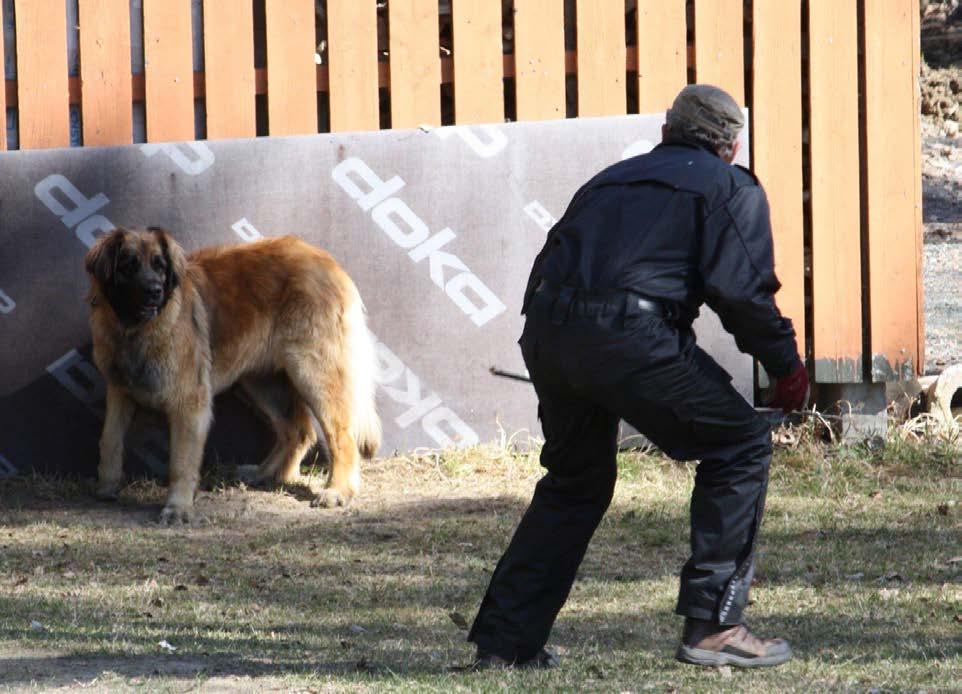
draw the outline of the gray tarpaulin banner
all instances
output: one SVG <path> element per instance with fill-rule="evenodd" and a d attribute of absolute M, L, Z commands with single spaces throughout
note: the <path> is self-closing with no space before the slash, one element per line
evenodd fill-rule
<path fill-rule="evenodd" d="M 245 242 L 264 236 L 294 234 L 330 251 L 358 283 L 378 345 L 378 400 L 385 431 L 383 455 L 425 447 L 465 446 L 523 432 L 540 436 L 533 390 L 527 383 L 493 375 L 490 369 L 525 372 L 516 342 L 521 330 L 520 304 L 530 265 L 554 219 L 561 215 L 572 193 L 592 174 L 620 159 L 649 150 L 660 138 L 661 115 L 252 139 L 0 153 L 0 474 L 33 469 L 93 473 L 103 412 L 104 383 L 91 361 L 83 256 L 98 235 L 116 226 L 164 226 L 189 251 L 206 245 Z M 257 462 L 270 446 L 269 432 L 239 398 L 230 392 L 218 399 L 207 455 L 226 462 Z M 163 473 L 167 449 L 165 424 L 157 415 L 140 414 L 128 440 L 132 468 Z M 733 374 L 738 390 L 750 398 L 752 365 L 709 313 L 696 324 L 701 344 Z"/>

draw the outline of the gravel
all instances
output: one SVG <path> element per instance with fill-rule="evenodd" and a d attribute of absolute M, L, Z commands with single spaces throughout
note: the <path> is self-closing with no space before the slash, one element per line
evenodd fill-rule
<path fill-rule="evenodd" d="M 958 122 L 922 114 L 922 131 L 923 237 L 924 241 L 923 264 L 926 348 L 925 373 L 939 373 L 948 366 L 962 362 L 962 287 L 962 204 L 962 142 L 957 127 L 947 127 Z M 958 66 L 923 72 L 923 92 L 929 82 L 945 83 L 962 81 L 962 70 Z"/>
<path fill-rule="evenodd" d="M 924 262 L 923 268 L 925 299 L 926 373 L 939 373 L 948 365 L 962 362 L 962 293 L 959 281 L 962 270 L 962 243 L 926 243 L 923 253 Z"/>

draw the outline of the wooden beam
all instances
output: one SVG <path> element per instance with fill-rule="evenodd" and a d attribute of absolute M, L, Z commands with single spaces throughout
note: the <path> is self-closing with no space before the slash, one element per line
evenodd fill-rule
<path fill-rule="evenodd" d="M 626 77 L 626 42 L 624 12 L 625 6 L 623 0 L 576 0 L 577 35 L 578 115 L 586 117 L 625 114 L 627 110 Z"/>
<path fill-rule="evenodd" d="M 395 128 L 411 128 L 424 124 L 436 126 L 441 124 L 440 96 L 441 68 L 439 53 L 438 7 L 437 0 L 393 0 L 388 4 L 389 18 L 389 54 L 391 113 L 391 125 Z"/>
<path fill-rule="evenodd" d="M 355 130 L 378 130 L 380 122 L 379 107 L 377 37 L 377 19 L 375 3 L 355 0 L 327 0 L 329 62 L 329 82 L 330 126 L 332 132 Z"/>
<path fill-rule="evenodd" d="M 19 144 L 21 149 L 65 147 L 70 145 L 68 73 L 66 41 L 66 15 L 63 0 L 35 0 L 18 3 L 16 9 L 17 63 L 18 77 Z"/>
<path fill-rule="evenodd" d="M 317 115 L 317 83 L 315 53 L 314 3 L 310 0 L 265 0 L 268 92 L 268 130 L 271 135 L 288 135 L 316 133 L 318 128 Z"/>
<path fill-rule="evenodd" d="M 144 31 L 146 133 L 148 142 L 178 141 L 193 140 L 195 136 L 193 71 L 192 58 L 192 28 L 190 0 L 143 0 Z"/>
<path fill-rule="evenodd" d="M 79 28 L 82 112 L 83 116 L 83 146 L 114 145 L 133 143 L 131 60 L 130 17 L 128 0 L 79 0 Z"/>
<path fill-rule="evenodd" d="M 809 23 L 811 157 L 811 211 L 813 267 L 813 341 L 816 381 L 827 383 L 861 382 L 863 377 L 861 233 L 858 93 L 854 86 L 858 84 L 857 4 L 830 0 L 809 0 Z"/>
<path fill-rule="evenodd" d="M 256 133 L 254 57 L 253 48 L 253 9 L 250 0 L 204 0 L 203 11 L 204 20 L 205 100 L 208 139 L 255 137 Z"/>
<path fill-rule="evenodd" d="M 454 83 L 455 119 L 458 124 L 464 124 L 488 122 L 497 123 L 504 122 L 504 112 L 501 2 L 496 0 L 452 0 L 452 25 L 454 48 Z"/>
<path fill-rule="evenodd" d="M 865 0 L 864 15 L 866 190 L 870 302 L 870 334 L 873 382 L 910 379 L 915 375 L 921 360 L 918 337 L 920 332 L 918 298 L 921 292 L 921 266 L 917 260 L 921 234 L 921 211 L 917 197 L 917 183 L 921 178 L 921 145 L 919 137 L 917 38 L 910 30 L 918 21 L 918 0 Z"/>
<path fill-rule="evenodd" d="M 743 0 L 695 0 L 695 71 L 697 82 L 715 85 L 725 90 L 741 105 L 745 105 L 743 31 Z M 792 4 L 783 0 L 781 4 Z"/>
<path fill-rule="evenodd" d="M 805 355 L 805 302 L 801 68 L 801 6 L 796 3 L 787 3 L 782 0 L 755 0 L 753 6 L 753 61 L 754 99 L 750 113 L 753 169 L 766 190 L 770 205 L 775 251 L 776 272 L 783 285 L 776 298 L 781 312 L 792 320 L 796 330 L 799 353 Z"/>
<path fill-rule="evenodd" d="M 653 113 L 667 110 L 680 90 L 687 84 L 687 60 L 688 56 L 685 0 L 637 0 L 637 69 L 639 113 Z"/>
<path fill-rule="evenodd" d="M 566 117 L 566 89 L 563 3 L 553 0 L 514 0 L 515 77 L 517 117 L 518 121 L 557 119 Z"/>

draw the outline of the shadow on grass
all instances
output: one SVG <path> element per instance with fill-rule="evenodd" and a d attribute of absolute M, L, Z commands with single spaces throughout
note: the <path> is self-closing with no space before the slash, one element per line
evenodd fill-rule
<path fill-rule="evenodd" d="M 464 633 L 439 637 L 432 629 L 398 625 L 378 631 L 370 643 L 357 636 L 348 644 L 342 631 L 307 622 L 273 627 L 270 642 L 254 635 L 220 639 L 200 634 L 181 646 L 182 654 L 82 655 L 38 655 L 45 639 L 69 638 L 81 644 L 128 637 L 121 632 L 92 632 L 79 636 L 70 632 L 53 632 L 31 642 L 33 653 L 9 658 L 0 653 L 0 685 L 7 686 L 36 682 L 48 686 L 67 686 L 113 673 L 127 678 L 174 677 L 254 677 L 290 675 L 347 677 L 361 675 L 373 682 L 395 680 L 397 676 L 452 676 L 471 659 L 472 647 L 464 641 Z M 819 614 L 775 613 L 752 624 L 762 634 L 783 636 L 791 642 L 797 660 L 807 669 L 829 667 L 840 663 L 868 665 L 897 662 L 929 663 L 958 657 L 962 650 L 959 640 L 947 640 L 933 625 L 908 626 L 896 616 L 862 620 Z M 565 650 L 564 667 L 577 670 L 602 656 L 607 667 L 628 669 L 635 666 L 690 669 L 672 661 L 680 629 L 680 620 L 668 611 L 612 612 L 594 616 L 561 614 L 549 646 Z M 341 640 L 343 658 L 318 657 L 318 652 L 330 653 L 330 649 L 311 650 L 310 642 Z M 189 623 L 166 625 L 203 634 L 224 629 L 222 624 Z M 17 636 L 7 631 L 3 637 Z"/>
<path fill-rule="evenodd" d="M 33 683 L 49 687 L 69 687 L 101 678 L 106 672 L 129 678 L 151 678 L 174 677 L 186 678 L 283 676 L 288 674 L 309 675 L 334 674 L 346 675 L 363 671 L 367 666 L 356 661 L 330 662 L 316 661 L 310 658 L 299 658 L 286 661 L 271 653 L 269 662 L 252 658 L 221 656 L 212 657 L 198 656 L 131 656 L 127 657 L 109 656 L 33 656 L 10 658 L 0 657 L 0 685 L 11 686 Z"/>
<path fill-rule="evenodd" d="M 336 591 L 364 579 L 388 581 L 403 585 L 424 583 L 426 559 L 436 565 L 446 585 L 457 588 L 476 583 L 492 568 L 528 504 L 515 496 L 426 500 L 399 504 L 380 511 L 309 509 L 290 521 L 261 526 L 258 515 L 246 518 L 214 517 L 209 524 L 187 529 L 160 528 L 154 520 L 160 507 L 115 505 L 105 503 L 77 504 L 76 509 L 97 511 L 77 520 L 68 506 L 42 518 L 45 525 L 73 530 L 82 525 L 101 531 L 123 533 L 124 541 L 89 542 L 66 549 L 56 532 L 46 531 L 28 546 L 2 546 L 5 569 L 27 576 L 38 567 L 63 571 L 77 564 L 110 568 L 97 576 L 102 585 L 126 585 L 132 576 L 189 582 L 199 571 L 230 592 L 232 581 L 265 586 L 281 579 L 315 583 L 315 588 L 304 592 L 265 590 L 261 601 L 311 606 L 332 580 Z M 959 573 L 945 553 L 958 544 L 958 527 L 953 519 L 933 513 L 929 518 L 918 516 L 908 528 L 885 525 L 886 517 L 862 527 L 801 527 L 790 532 L 762 526 L 758 580 L 764 586 L 813 586 L 890 580 L 896 583 L 940 585 Z M 687 556 L 689 524 L 687 504 L 661 501 L 627 509 L 624 502 L 609 511 L 591 544 L 578 578 L 616 583 L 655 581 L 676 576 Z M 436 591 L 426 584 L 416 594 L 430 606 L 449 604 L 447 591 Z M 377 597 L 381 606 L 406 606 L 410 602 L 401 594 L 386 593 Z M 0 516 L 5 528 L 38 522 L 36 518 Z"/>
<path fill-rule="evenodd" d="M 0 648 L 0 686 L 38 681 L 63 687 L 109 670 L 125 677 L 187 677 L 337 674 L 387 680 L 396 673 L 438 676 L 447 672 L 452 657 L 466 662 L 470 649 L 447 615 L 457 610 L 470 621 L 493 567 L 528 502 L 514 496 L 404 500 L 382 509 L 358 506 L 346 512 L 302 509 L 276 520 L 264 504 L 250 516 L 239 516 L 215 502 L 209 525 L 168 531 L 153 524 L 160 506 L 97 503 L 25 493 L 0 502 L 0 528 L 33 527 L 8 546 L 0 533 L 0 638 L 24 646 L 23 654 L 8 658 Z M 935 587 L 958 581 L 958 570 L 946 562 L 959 540 L 956 519 L 881 509 L 869 517 L 847 519 L 842 527 L 816 527 L 797 520 L 782 522 L 777 493 L 769 505 L 779 522 L 762 534 L 759 585 L 768 592 L 759 633 L 783 635 L 792 640 L 801 659 L 816 664 L 892 661 L 922 663 L 960 654 L 962 642 L 945 638 L 952 615 L 916 604 L 880 603 L 877 593 L 891 587 Z M 670 664 L 680 622 L 672 613 L 674 579 L 687 553 L 688 507 L 678 498 L 636 501 L 619 497 L 595 537 L 575 588 L 581 608 L 563 611 L 551 642 L 565 647 L 575 661 L 602 652 L 616 661 Z M 809 603 L 770 605 L 802 591 Z M 167 656 L 157 644 L 167 638 L 180 650 Z M 67 649 L 68 655 L 30 654 L 27 650 Z M 32 619 L 44 621 L 47 630 L 30 630 Z M 256 491 L 241 497 L 269 502 Z"/>

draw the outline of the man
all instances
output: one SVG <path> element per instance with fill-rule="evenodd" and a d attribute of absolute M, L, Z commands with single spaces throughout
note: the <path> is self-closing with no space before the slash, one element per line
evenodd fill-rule
<path fill-rule="evenodd" d="M 756 638 L 741 621 L 753 575 L 754 549 L 763 509 L 772 448 L 770 427 L 730 384 L 731 376 L 695 344 L 691 326 L 703 301 L 715 311 L 742 351 L 754 355 L 776 381 L 774 405 L 788 411 L 806 406 L 808 375 L 798 354 L 792 323 L 781 316 L 772 295 L 777 291 L 768 205 L 760 184 L 746 169 L 732 165 L 745 118 L 729 94 L 706 84 L 683 88 L 667 114 L 662 143 L 649 153 L 613 165 L 590 180 L 576 194 L 535 261 L 524 301 L 525 327 L 519 343 L 537 395 L 545 441 L 540 461 L 547 470 L 508 548 L 496 568 L 468 639 L 477 645 L 476 667 L 552 666 L 556 659 L 543 648 L 590 540 L 611 499 L 615 483 L 618 422 L 623 418 L 676 460 L 699 460 L 691 505 L 691 557 L 683 568 L 676 612 L 686 617 L 677 659 L 693 664 L 750 666 L 777 665 L 792 657 L 786 641 Z"/>

